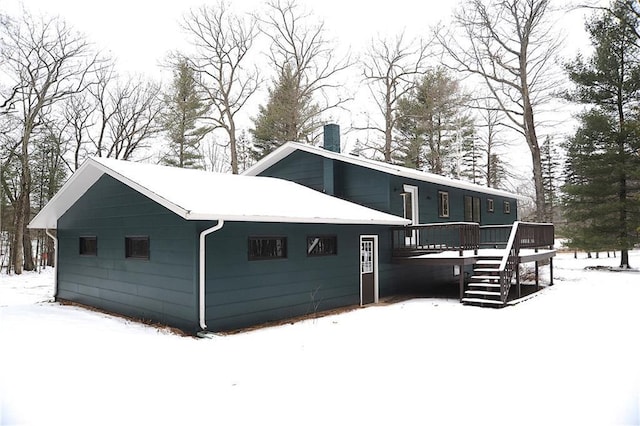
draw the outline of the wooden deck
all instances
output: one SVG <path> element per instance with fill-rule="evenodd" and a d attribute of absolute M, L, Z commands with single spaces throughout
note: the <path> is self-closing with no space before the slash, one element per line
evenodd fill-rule
<path fill-rule="evenodd" d="M 393 263 L 405 263 L 429 265 L 472 265 L 477 263 L 479 259 L 487 257 L 498 256 L 502 257 L 508 251 L 505 249 L 480 249 L 478 250 L 464 250 L 461 255 L 459 251 L 446 251 L 434 253 L 428 253 L 410 256 L 396 256 L 392 258 Z M 521 249 L 518 258 L 520 263 L 527 263 L 546 260 L 554 257 L 556 253 L 556 249 Z"/>

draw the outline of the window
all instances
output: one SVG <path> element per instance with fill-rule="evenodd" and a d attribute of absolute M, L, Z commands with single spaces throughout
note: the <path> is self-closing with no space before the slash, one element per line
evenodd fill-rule
<path fill-rule="evenodd" d="M 449 216 L 449 196 L 448 192 L 443 191 L 439 191 L 438 194 L 438 198 L 439 202 L 438 205 L 439 217 L 444 218 L 448 218 Z"/>
<path fill-rule="evenodd" d="M 508 201 L 504 201 L 503 205 L 503 209 L 505 214 L 509 214 L 511 213 L 510 202 Z"/>
<path fill-rule="evenodd" d="M 308 236 L 307 239 L 307 256 L 318 256 L 337 255 L 337 236 Z"/>
<path fill-rule="evenodd" d="M 249 260 L 263 260 L 270 259 L 287 258 L 287 237 L 250 237 L 248 243 L 248 254 Z"/>
<path fill-rule="evenodd" d="M 480 223 L 480 214 L 481 202 L 480 198 L 476 197 L 468 196 L 464 196 L 464 217 L 466 222 L 475 222 Z"/>
<path fill-rule="evenodd" d="M 125 238 L 125 257 L 128 258 L 149 260 L 149 255 L 150 249 L 149 238 L 148 236 L 129 236 Z"/>
<path fill-rule="evenodd" d="M 491 213 L 495 212 L 494 211 L 494 201 L 492 198 L 488 198 L 487 201 L 487 211 Z"/>
<path fill-rule="evenodd" d="M 97 256 L 97 236 L 81 236 L 79 239 L 79 254 L 83 256 Z"/>

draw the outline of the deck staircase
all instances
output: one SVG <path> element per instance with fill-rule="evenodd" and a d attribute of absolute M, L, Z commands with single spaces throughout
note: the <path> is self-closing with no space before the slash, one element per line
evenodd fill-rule
<path fill-rule="evenodd" d="M 505 306 L 502 300 L 501 294 L 500 273 L 500 266 L 502 259 L 502 255 L 495 253 L 480 256 L 474 267 L 473 273 L 469 279 L 467 284 L 467 288 L 464 292 L 464 296 L 461 300 L 463 304 L 476 306 L 500 308 Z"/>

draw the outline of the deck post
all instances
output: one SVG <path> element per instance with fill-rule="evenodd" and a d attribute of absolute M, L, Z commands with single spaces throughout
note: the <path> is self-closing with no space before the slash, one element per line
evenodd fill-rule
<path fill-rule="evenodd" d="M 537 261 L 535 261 L 535 277 L 536 291 L 540 290 L 539 289 L 539 262 Z"/>
<path fill-rule="evenodd" d="M 550 286 L 554 285 L 553 280 L 553 257 L 551 257 L 549 258 L 550 272 Z"/>
<path fill-rule="evenodd" d="M 520 279 L 519 262 L 516 266 L 516 280 L 517 288 L 518 298 L 521 298 L 521 288 Z"/>
<path fill-rule="evenodd" d="M 461 302 L 464 296 L 464 270 L 463 265 L 460 265 L 460 279 L 459 283 L 460 287 L 460 293 L 459 298 Z"/>

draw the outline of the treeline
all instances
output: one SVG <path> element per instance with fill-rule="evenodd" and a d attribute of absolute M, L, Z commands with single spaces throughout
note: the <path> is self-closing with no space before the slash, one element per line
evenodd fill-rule
<path fill-rule="evenodd" d="M 505 151 L 524 145 L 531 157 L 534 207 L 532 218 L 539 221 L 553 220 L 563 205 L 557 193 L 563 175 L 554 129 L 541 122 L 540 115 L 558 103 L 558 88 L 570 77 L 577 89 L 566 93 L 565 98 L 588 104 L 604 115 L 613 100 L 596 93 L 587 97 L 587 75 L 597 59 L 579 58 L 564 71 L 557 64 L 562 39 L 555 23 L 560 12 L 552 9 L 550 0 L 473 0 L 459 5 L 447 27 L 425 28 L 423 37 L 411 38 L 402 33 L 395 36 L 373 38 L 365 51 L 340 54 L 336 41 L 329 38 L 323 22 L 294 0 L 269 0 L 258 13 L 237 13 L 224 1 L 189 10 L 180 20 L 190 48 L 168 54 L 164 62 L 173 75 L 164 85 L 144 77 L 121 75 L 115 62 L 59 18 L 32 16 L 26 11 L 20 16 L 0 16 L 0 153 L 2 262 L 17 274 L 34 268 L 34 252 L 44 252 L 49 265 L 54 258 L 49 240 L 42 235 L 36 237 L 25 227 L 34 213 L 48 201 L 88 155 L 239 173 L 286 141 L 317 143 L 322 125 L 344 109 L 362 108 L 353 102 L 354 91 L 344 83 L 355 70 L 362 77 L 357 89 L 367 91 L 369 108 L 347 130 L 366 135 L 353 149 L 357 154 L 497 188 L 510 184 L 510 166 L 504 162 Z M 622 25 L 637 46 L 637 1 L 614 0 L 609 7 L 595 9 L 592 21 L 605 20 L 604 26 Z M 592 172 L 573 157 L 580 132 L 567 143 L 571 184 L 587 182 Z M 632 171 L 617 179 L 617 201 L 627 211 L 630 200 L 638 199 Z M 637 93 L 624 82 L 624 124 L 634 121 Z M 618 157 L 629 156 L 623 170 L 629 170 L 634 149 L 617 136 Z M 255 94 L 266 92 L 266 100 L 253 111 Z M 632 230 L 635 216 L 625 212 L 625 229 Z M 252 116 L 252 128 L 241 128 L 240 117 Z M 566 208 L 580 196 L 564 198 Z M 588 229 L 589 221 L 579 218 L 581 229 Z M 637 63 L 637 58 L 624 65 L 626 70 Z M 598 41 L 590 34 L 597 54 Z"/>

